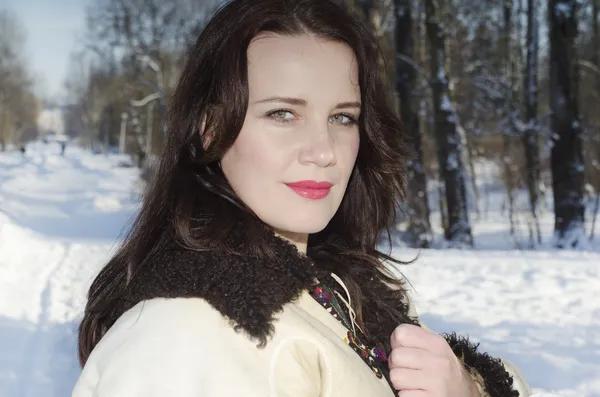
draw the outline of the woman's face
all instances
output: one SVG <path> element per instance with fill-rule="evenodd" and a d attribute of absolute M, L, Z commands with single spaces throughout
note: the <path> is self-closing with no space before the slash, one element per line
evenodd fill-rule
<path fill-rule="evenodd" d="M 249 103 L 244 123 L 238 138 L 222 159 L 221 164 L 224 173 L 236 194 L 263 221 L 283 236 L 316 233 L 325 228 L 338 209 L 343 197 L 356 160 L 359 144 L 360 92 L 356 59 L 352 49 L 344 44 L 322 40 L 309 35 L 293 36 L 268 35 L 263 34 L 254 39 L 248 50 Z"/>

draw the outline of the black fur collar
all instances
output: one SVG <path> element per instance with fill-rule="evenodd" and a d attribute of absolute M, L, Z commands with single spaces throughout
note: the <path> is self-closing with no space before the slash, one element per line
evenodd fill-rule
<path fill-rule="evenodd" d="M 143 300 L 156 298 L 201 297 L 230 320 L 235 330 L 244 332 L 261 346 L 265 346 L 274 329 L 273 318 L 282 308 L 312 286 L 316 278 L 330 287 L 334 286 L 329 270 L 316 264 L 306 256 L 300 255 L 293 245 L 277 237 L 265 227 L 252 228 L 238 227 L 229 234 L 227 245 L 235 248 L 235 253 L 225 249 L 197 251 L 186 249 L 176 244 L 161 250 L 147 262 L 142 271 L 132 277 L 127 295 L 123 298 L 112 316 L 113 322 L 124 312 Z M 376 274 L 363 272 L 360 281 L 363 296 L 363 320 L 369 337 L 365 342 L 372 346 L 377 342 L 382 342 L 387 352 L 390 351 L 389 338 L 396 326 L 403 323 L 418 323 L 409 317 L 404 290 L 390 290 Z M 456 335 L 449 335 L 445 337 L 455 352 L 464 362 L 467 368 L 477 371 L 484 378 L 486 390 L 491 397 L 517 397 L 518 393 L 512 389 L 512 379 L 499 361 L 477 351 L 477 346 L 469 343 L 468 339 L 456 339 Z M 253 237 L 266 239 L 271 251 L 267 258 L 261 257 L 253 251 L 248 241 Z M 391 312 L 383 308 L 390 306 L 396 308 Z"/>
<path fill-rule="evenodd" d="M 142 272 L 133 278 L 122 311 L 143 300 L 159 297 L 169 298 L 182 297 L 201 297 L 229 319 L 236 330 L 245 332 L 261 345 L 265 345 L 273 330 L 273 316 L 287 303 L 298 297 L 302 291 L 310 287 L 323 272 L 318 270 L 310 259 L 300 255 L 293 245 L 277 237 L 266 229 L 261 231 L 272 249 L 272 254 L 262 259 L 252 251 L 248 243 L 250 236 L 246 236 L 243 228 L 237 228 L 228 237 L 228 245 L 236 248 L 234 253 L 219 249 L 200 251 L 189 250 L 174 244 L 158 253 L 147 263 Z"/>

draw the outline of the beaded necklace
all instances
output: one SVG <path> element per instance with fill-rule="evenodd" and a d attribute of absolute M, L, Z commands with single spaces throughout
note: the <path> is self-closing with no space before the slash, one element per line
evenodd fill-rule
<path fill-rule="evenodd" d="M 332 290 L 318 281 L 313 287 L 310 295 L 319 303 L 335 318 L 347 328 L 347 335 L 344 340 L 361 358 L 371 369 L 377 378 L 381 379 L 387 371 L 387 356 L 383 344 L 379 341 L 374 347 L 370 347 L 361 342 L 360 338 L 357 332 L 353 331 L 352 322 Z"/>

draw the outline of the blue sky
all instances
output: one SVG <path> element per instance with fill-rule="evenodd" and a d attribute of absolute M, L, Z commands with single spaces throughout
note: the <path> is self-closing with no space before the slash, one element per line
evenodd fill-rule
<path fill-rule="evenodd" d="M 83 34 L 85 25 L 85 8 L 88 0 L 0 0 L 0 8 L 8 8 L 16 12 L 26 30 L 27 40 L 25 51 L 32 72 L 42 83 L 39 92 L 51 97 L 55 97 L 63 92 L 63 83 L 68 72 L 69 58 L 72 50 L 76 48 L 79 37 Z"/>

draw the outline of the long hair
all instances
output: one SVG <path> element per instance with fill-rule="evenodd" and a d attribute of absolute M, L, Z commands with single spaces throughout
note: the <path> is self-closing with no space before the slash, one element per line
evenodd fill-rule
<path fill-rule="evenodd" d="M 381 55 L 375 39 L 361 21 L 331 0 L 232 0 L 219 9 L 198 37 L 194 49 L 189 53 L 180 79 L 171 99 L 168 115 L 168 133 L 157 171 L 149 182 L 141 209 L 121 247 L 92 283 L 83 320 L 79 329 L 79 359 L 83 367 L 92 350 L 113 324 L 112 314 L 120 298 L 126 294 L 131 279 L 142 271 L 150 258 L 174 240 L 191 249 L 203 249 L 220 246 L 227 250 L 226 235 L 241 218 L 252 214 L 231 189 L 219 166 L 219 161 L 236 139 L 243 125 L 248 104 L 247 50 L 252 39 L 263 31 L 289 36 L 307 34 L 348 45 L 354 52 L 358 63 L 362 108 L 359 123 L 361 138 L 357 160 L 340 208 L 325 230 L 309 237 L 308 254 L 313 260 L 331 265 L 349 287 L 360 324 L 363 298 L 360 281 L 368 271 L 380 274 L 384 282 L 397 283 L 389 274 L 385 276 L 382 260 L 393 260 L 376 249 L 379 238 L 394 217 L 395 203 L 404 196 L 405 165 L 408 153 L 394 108 L 380 67 Z M 255 252 L 267 255 L 270 249 L 264 241 L 252 241 Z"/>

